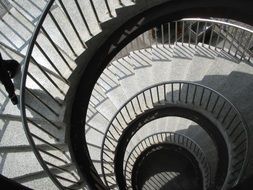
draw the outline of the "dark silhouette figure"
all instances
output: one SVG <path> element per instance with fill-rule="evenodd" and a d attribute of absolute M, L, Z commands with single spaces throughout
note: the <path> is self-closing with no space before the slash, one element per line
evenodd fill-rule
<path fill-rule="evenodd" d="M 19 190 L 33 190 L 20 184 L 2 175 L 0 175 L 0 189 L 4 189 Z"/>
<path fill-rule="evenodd" d="M 1 54 L 0 55 L 0 80 L 1 82 L 4 86 L 7 92 L 9 97 L 14 105 L 18 104 L 18 99 L 15 93 L 15 89 L 13 84 L 11 80 L 12 77 L 13 79 L 17 72 L 19 67 L 19 63 L 17 61 L 13 60 L 3 60 Z"/>

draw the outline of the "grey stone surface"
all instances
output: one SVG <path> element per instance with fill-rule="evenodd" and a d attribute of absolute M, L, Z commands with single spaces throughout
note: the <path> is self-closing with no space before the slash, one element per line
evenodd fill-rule
<path fill-rule="evenodd" d="M 2 0 L 0 4 L 0 17 L 3 17 L 11 7 L 11 5 L 8 0 Z"/>
<path fill-rule="evenodd" d="M 160 82 L 178 80 L 196 81 L 209 86 L 224 93 L 244 111 L 250 124 L 252 115 L 246 113 L 252 110 L 248 103 L 251 96 L 243 96 L 252 85 L 249 79 L 241 76 L 235 76 L 233 72 L 237 72 L 252 75 L 252 67 L 235 59 L 226 53 L 198 46 L 198 48 L 179 43 L 172 46 L 161 45 L 149 47 L 144 35 L 144 40 L 140 39 L 129 46 L 130 54 L 122 52 L 117 58 L 102 74 L 92 95 L 85 128 L 89 151 L 97 170 L 101 173 L 100 163 L 95 162 L 100 159 L 100 151 L 104 134 L 109 123 L 119 108 L 123 105 L 125 101 L 144 88 Z M 0 14 L 3 18 L 0 23 L 0 41 L 20 52 L 25 54 L 32 31 L 45 5 L 45 1 L 29 1 L 21 0 L 10 3 L 14 8 L 9 9 L 11 14 L 7 13 L 0 8 Z M 52 7 L 52 13 L 75 51 L 76 55 L 72 52 L 48 15 L 43 25 L 73 70 L 76 66 L 75 59 L 85 50 L 67 19 L 58 2 Z M 1 86 L 0 96 L 1 106 L 0 110 L 1 146 L 28 145 L 20 120 L 20 110 L 11 104 Z M 180 131 L 184 134 L 190 135 L 201 144 L 203 143 L 207 153 L 212 159 L 216 156 L 208 140 L 201 138 L 202 134 L 201 130 L 194 133 L 187 128 L 191 128 L 192 123 L 183 121 L 178 118 L 164 118 L 149 123 L 147 128 L 140 131 L 131 144 L 130 149 L 146 135 L 163 131 Z M 32 152 L 4 153 L 1 158 L 2 168 L 1 173 L 9 177 L 14 177 L 42 170 Z M 65 124 L 61 122 L 64 115 L 64 106 L 59 106 L 41 91 L 40 87 L 29 78 L 26 85 L 61 115 L 55 116 L 39 104 L 32 97 L 27 96 L 28 102 L 40 112 L 45 113 L 45 117 L 65 128 Z M 50 43 L 43 33 L 39 34 L 37 41 L 59 70 L 66 79 L 73 73 L 64 63 Z M 75 26 L 83 42 L 90 40 L 90 44 L 96 46 L 88 32 L 73 2 L 64 0 L 64 4 L 68 7 L 71 19 L 75 20 Z M 59 78 L 59 74 L 52 67 L 49 60 L 35 47 L 33 57 L 42 66 L 65 93 L 69 90 L 69 86 Z M 41 83 L 57 99 L 64 102 L 65 96 L 52 85 L 32 62 L 29 69 Z M 101 29 L 97 22 L 89 1 L 80 1 L 80 5 L 93 35 L 100 33 Z M 103 24 L 104 33 L 111 28 L 109 20 L 116 20 L 110 17 L 104 1 L 95 0 L 94 3 L 100 20 Z M 63 143 L 65 133 L 64 129 L 59 131 L 51 128 L 35 114 L 31 110 L 27 110 L 27 116 L 36 120 L 43 127 L 59 138 Z M 35 189 L 54 189 L 55 187 L 47 177 L 24 183 L 24 184 Z M 116 21 L 119 25 L 125 13 L 116 0 L 110 2 L 112 14 L 122 16 Z M 135 12 L 163 2 L 164 1 L 144 1 L 143 8 L 137 4 Z M 53 139 L 33 128 L 33 132 L 52 143 L 56 143 Z M 20 75 L 14 79 L 19 94 Z M 131 0 L 122 0 L 125 6 L 133 5 Z M 4 58 L 9 58 L 17 56 L 12 51 L 10 56 L 5 52 Z M 17 163 L 17 168 L 12 170 L 12 163 Z M 145 50 L 136 50 L 139 46 L 145 47 Z M 24 57 L 18 59 L 21 63 Z M 128 10 L 135 10 L 132 6 Z M 53 162 L 57 161 L 47 158 Z M 131 111 L 131 115 L 136 114 Z M 242 106 L 238 105 L 243 102 Z M 140 108 L 137 112 L 141 112 Z"/>

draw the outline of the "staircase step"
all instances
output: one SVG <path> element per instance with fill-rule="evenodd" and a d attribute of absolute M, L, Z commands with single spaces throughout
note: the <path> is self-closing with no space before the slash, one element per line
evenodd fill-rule
<path fill-rule="evenodd" d="M 47 177 L 43 178 L 35 179 L 34 180 L 22 183 L 22 185 L 29 187 L 33 189 L 44 190 L 48 190 L 49 186 L 50 188 L 50 189 L 54 190 L 58 190 L 59 188 L 55 186 L 55 184 Z"/>
<path fill-rule="evenodd" d="M 119 59 L 117 63 L 115 62 L 113 63 L 119 67 L 121 67 L 117 65 L 123 65 L 128 68 L 130 74 L 122 78 L 118 78 L 116 82 L 115 80 L 115 83 L 118 84 L 120 89 L 117 91 L 122 91 L 118 93 L 123 93 L 125 97 L 124 99 L 127 99 L 131 97 L 133 92 L 137 92 L 138 90 L 138 88 L 135 80 L 133 76 L 134 76 L 134 72 L 135 72 L 132 67 L 132 63 L 131 58 L 127 57 L 122 58 L 124 59 Z M 122 105 L 123 101 L 121 103 L 120 101 L 118 105 Z"/>
<path fill-rule="evenodd" d="M 1 155 L 1 159 L 2 169 L 1 174 L 9 178 L 14 178 L 23 175 L 31 173 L 42 170 L 42 169 L 33 152 L 20 152 L 16 153 L 3 153 L 2 157 Z M 15 162 L 15 167 L 13 167 L 13 165 Z"/>
<path fill-rule="evenodd" d="M 226 52 L 222 51 L 221 51 L 216 58 L 215 62 L 213 63 L 200 83 L 204 85 L 208 86 L 214 89 L 214 90 L 218 90 L 220 86 L 226 82 L 226 76 L 230 75 L 236 68 L 238 64 L 232 56 L 229 56 Z"/>
<path fill-rule="evenodd" d="M 101 86 L 97 85 L 94 88 L 94 95 L 92 95 L 91 99 L 91 103 L 94 104 L 95 109 L 97 110 L 109 120 L 113 117 L 117 110 L 117 109 L 113 103 L 111 101 L 106 95 L 100 87 Z"/>
<path fill-rule="evenodd" d="M 14 0 L 16 1 L 11 1 L 12 6 L 14 7 L 24 14 L 30 20 L 34 22 L 38 21 L 39 16 L 42 14 L 43 9 L 46 4 L 45 5 L 45 1 L 41 0 L 38 0 L 35 5 L 35 3 L 29 1 L 21 0 L 18 1 Z"/>
<path fill-rule="evenodd" d="M 48 189 L 49 187 L 53 189 L 58 189 L 48 177 L 47 173 L 43 170 L 41 170 L 39 171 L 27 174 L 13 178 L 11 178 L 19 183 L 22 183 L 23 185 L 28 186 L 31 188 L 42 189 Z M 68 170 L 70 170 L 74 169 L 73 166 L 74 165 L 68 164 L 61 167 Z M 60 174 L 61 172 L 59 170 L 55 169 L 50 169 L 50 171 L 54 174 Z"/>
<path fill-rule="evenodd" d="M 197 82 L 201 81 L 204 76 L 205 78 L 205 75 L 211 66 L 215 63 L 215 59 L 218 54 L 218 50 L 213 50 L 209 48 L 208 47 L 207 45 L 203 44 L 198 44 L 198 45 L 195 49 L 195 54 L 193 58 L 192 63 L 188 71 L 186 78 L 187 81 L 197 81 Z"/>
<path fill-rule="evenodd" d="M 25 152 L 29 152 L 33 151 L 31 146 L 29 145 L 15 145 L 11 146 L 0 146 L 0 152 L 3 153 L 10 153 Z M 48 151 L 49 150 L 54 150 L 53 148 L 46 145 L 44 144 L 39 145 L 35 146 L 40 149 Z M 58 143 L 56 144 L 52 144 L 55 146 L 63 150 L 67 150 L 67 148 L 66 144 L 62 144 Z"/>
<path fill-rule="evenodd" d="M 166 45 L 159 44 L 157 45 L 153 45 L 152 48 L 152 60 L 155 61 L 166 61 L 168 62 L 172 60 L 173 56 L 174 47 L 173 45 L 169 45 L 165 44 Z"/>
<path fill-rule="evenodd" d="M 100 85 L 104 92 L 107 98 L 114 104 L 116 108 L 118 108 L 122 106 L 122 104 L 126 98 L 123 90 L 119 83 L 120 77 L 124 78 L 128 76 L 122 76 L 125 75 L 126 69 L 128 73 L 130 72 L 128 68 L 119 61 L 119 62 L 116 63 L 112 62 L 110 66 L 106 68 L 105 73 L 101 75 L 101 80 L 98 80 L 98 84 Z"/>

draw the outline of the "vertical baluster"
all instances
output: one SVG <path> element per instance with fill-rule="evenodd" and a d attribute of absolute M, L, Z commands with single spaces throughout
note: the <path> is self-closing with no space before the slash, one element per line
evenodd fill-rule
<path fill-rule="evenodd" d="M 192 33 L 191 35 L 192 29 L 192 23 L 190 23 L 189 30 L 189 36 L 188 41 L 188 45 L 190 48 L 191 41 L 191 37 Z"/>
<path fill-rule="evenodd" d="M 111 124 L 114 130 L 115 132 L 116 130 L 116 132 L 120 137 L 120 132 L 119 132 L 117 127 L 113 124 Z M 114 135 L 113 137 L 115 138 Z"/>
<path fill-rule="evenodd" d="M 168 23 L 168 39 L 169 47 L 171 47 L 171 30 L 170 23 Z"/>
<path fill-rule="evenodd" d="M 175 21 L 175 45 L 177 45 L 177 41 L 178 29 L 178 23 L 179 22 Z"/>
<path fill-rule="evenodd" d="M 122 125 L 117 117 L 117 115 L 115 118 L 121 129 L 124 130 L 123 126 Z"/>
<path fill-rule="evenodd" d="M 222 50 L 224 50 L 225 46 L 226 43 L 228 38 L 230 27 L 231 26 L 227 26 L 226 32 L 225 39 L 223 43 Z M 235 29 L 234 27 L 233 31 Z"/>
<path fill-rule="evenodd" d="M 224 123 L 230 112 L 232 110 L 232 106 L 230 106 L 230 107 L 223 118 L 221 122 L 222 123 Z"/>
<path fill-rule="evenodd" d="M 186 98 L 185 103 L 188 103 L 188 99 L 189 89 L 189 83 L 187 83 L 187 85 Z"/>
<path fill-rule="evenodd" d="M 215 46 L 215 50 L 217 50 L 217 46 L 219 42 L 222 31 L 222 26 L 219 26 L 219 31 L 218 36 L 216 40 Z"/>
<path fill-rule="evenodd" d="M 197 25 L 196 35 L 195 42 L 195 47 L 196 47 L 198 43 L 198 39 L 199 29 L 199 24 L 200 22 L 198 20 Z"/>
<path fill-rule="evenodd" d="M 185 23 L 186 22 L 182 21 L 182 46 L 184 43 L 184 33 Z"/>
<path fill-rule="evenodd" d="M 149 89 L 150 94 L 152 103 L 152 105 L 154 105 L 154 101 L 152 91 L 152 89 Z"/>
<path fill-rule="evenodd" d="M 78 31 L 77 30 L 68 12 L 65 6 L 62 1 L 63 0 L 58 0 L 58 1 L 60 4 L 63 10 L 66 15 L 66 16 L 74 31 L 77 37 L 84 48 L 88 48 L 87 47 L 83 42 Z"/>
<path fill-rule="evenodd" d="M 205 109 L 207 110 L 210 102 L 213 91 L 210 91 L 210 92 L 207 103 Z"/>
<path fill-rule="evenodd" d="M 164 42 L 165 44 L 164 39 L 164 27 L 162 23 L 161 28 L 162 40 L 162 44 L 164 48 Z"/>
<path fill-rule="evenodd" d="M 206 32 L 207 26 L 207 22 L 205 22 L 204 31 L 203 37 L 202 40 L 202 46 L 203 46 L 205 42 Z"/>
<path fill-rule="evenodd" d="M 211 33 L 209 41 L 209 43 L 208 47 L 210 48 L 212 41 L 214 30 L 214 25 L 212 25 L 211 28 Z"/>
<path fill-rule="evenodd" d="M 238 30 L 238 28 L 235 28 L 235 32 L 232 39 L 228 52 L 229 53 L 230 53 L 233 46 L 233 44 L 235 40 Z"/>
<path fill-rule="evenodd" d="M 237 116 L 237 114 L 235 114 L 226 127 L 226 130 L 228 130 L 236 118 Z"/>
<path fill-rule="evenodd" d="M 127 107 L 127 105 L 124 107 L 127 112 L 128 115 L 131 120 L 132 118 L 129 111 Z"/>
<path fill-rule="evenodd" d="M 198 86 L 194 85 L 194 91 L 193 95 L 192 104 L 195 104 L 195 100 L 196 96 L 197 87 Z"/>
<path fill-rule="evenodd" d="M 146 96 L 144 91 L 143 93 L 144 101 L 147 108 L 148 108 Z"/>
<path fill-rule="evenodd" d="M 137 114 L 132 101 L 130 101 L 131 105 L 132 108 L 135 114 L 136 116 Z"/>
<path fill-rule="evenodd" d="M 75 0 L 75 3 L 81 16 L 86 28 L 87 29 L 90 36 L 93 36 L 93 34 L 92 34 L 88 24 L 84 16 L 79 3 L 78 0 Z"/>
<path fill-rule="evenodd" d="M 214 110 L 218 102 L 220 96 L 218 94 L 212 109 L 211 112 L 214 113 Z"/>
<path fill-rule="evenodd" d="M 166 85 L 165 83 L 163 87 L 164 91 L 164 101 L 167 102 L 166 91 Z"/>
<path fill-rule="evenodd" d="M 93 0 L 89 0 L 91 7 L 95 16 L 96 20 L 100 27 L 101 22 L 98 15 L 97 11 L 93 2 Z"/>
<path fill-rule="evenodd" d="M 171 96 L 173 104 L 174 102 L 174 88 L 173 90 L 174 86 L 173 88 L 173 83 L 171 83 Z"/>
<path fill-rule="evenodd" d="M 139 107 L 142 113 L 143 111 L 140 103 L 139 96 L 138 94 L 137 96 L 136 99 L 137 97 L 137 102 Z"/>
<path fill-rule="evenodd" d="M 181 101 L 181 94 L 182 88 L 181 90 L 182 86 L 181 81 L 179 84 L 179 93 L 178 100 Z"/>
<path fill-rule="evenodd" d="M 105 0 L 106 7 L 108 11 L 110 17 L 114 17 L 113 16 L 111 12 L 110 6 L 109 5 L 108 0 Z"/>
<path fill-rule="evenodd" d="M 158 102 L 161 103 L 160 101 L 159 90 L 158 86 L 156 86 L 156 90 L 157 94 Z"/>
<path fill-rule="evenodd" d="M 124 121 L 126 125 L 127 123 L 128 125 L 128 123 L 125 118 L 121 111 L 122 111 L 122 109 L 119 113 Z"/>
<path fill-rule="evenodd" d="M 217 116 L 215 117 L 218 119 L 226 103 L 226 101 L 224 101 L 219 111 Z"/>
<path fill-rule="evenodd" d="M 202 104 L 203 97 L 205 92 L 205 88 L 203 87 L 202 86 L 202 91 L 199 105 L 201 106 Z"/>
<path fill-rule="evenodd" d="M 158 46 L 158 39 L 157 32 L 157 28 L 156 27 L 154 28 L 155 34 L 155 44 L 157 48 Z"/>

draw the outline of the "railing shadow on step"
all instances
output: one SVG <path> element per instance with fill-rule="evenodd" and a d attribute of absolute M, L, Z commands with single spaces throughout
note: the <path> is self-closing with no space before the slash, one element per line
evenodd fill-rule
<path fill-rule="evenodd" d="M 145 155 L 144 152 L 153 147 L 157 147 L 165 145 L 171 145 L 179 147 L 189 152 L 199 163 L 199 169 L 201 172 L 203 183 L 200 188 L 207 189 L 210 185 L 211 181 L 209 164 L 207 160 L 207 155 L 203 151 L 202 147 L 201 147 L 191 138 L 177 132 L 171 132 L 157 132 L 151 135 L 145 136 L 137 142 L 135 142 L 135 146 L 133 146 L 129 153 L 124 162 L 124 171 L 125 179 L 127 182 L 127 187 L 132 189 L 132 184 L 137 184 L 137 179 L 134 178 L 138 177 L 133 173 L 137 171 L 138 165 L 136 161 L 140 163 L 140 158 L 144 159 Z M 158 169 L 159 173 L 156 173 L 145 182 L 143 188 L 149 184 L 152 186 L 150 187 L 159 186 L 160 189 L 165 186 L 170 187 L 171 184 L 173 187 L 173 180 L 178 180 L 175 178 L 181 178 L 182 172 L 178 167 L 174 167 L 168 162 L 169 167 L 165 167 L 163 171 Z M 140 176 L 145 176 L 145 172 L 144 174 L 139 173 Z M 158 179 L 160 183 L 156 183 Z M 148 153 L 146 156 L 148 157 Z"/>
<path fill-rule="evenodd" d="M 248 132 L 244 120 L 234 105 L 223 96 L 212 89 L 201 85 L 197 83 L 185 82 L 183 81 L 179 82 L 175 81 L 175 82 L 162 83 L 146 88 L 124 104 L 115 115 L 115 116 L 108 127 L 102 144 L 101 155 L 102 164 L 101 169 L 105 176 L 107 168 L 112 166 L 106 162 L 114 161 L 108 156 L 115 151 L 114 148 L 122 146 L 117 146 L 118 139 L 125 130 L 124 126 L 129 129 L 128 124 L 133 122 L 132 120 L 141 112 L 145 111 L 145 109 L 152 109 L 152 107 L 166 106 L 166 104 L 171 104 L 175 106 L 180 102 L 184 105 L 190 104 L 197 106 L 196 110 L 203 109 L 213 114 L 214 118 L 218 120 L 223 125 L 227 125 L 226 130 L 230 129 L 235 123 L 236 129 L 238 126 L 238 134 L 241 134 L 238 125 L 234 122 L 235 118 L 234 114 L 240 118 L 239 126 L 241 122 L 243 123 L 241 127 L 244 134 L 239 142 L 236 142 L 236 147 L 240 145 L 241 147 L 241 141 L 248 150 Z M 246 167 L 247 151 L 246 149 L 243 163 L 241 161 L 242 167 Z M 229 135 L 234 134 L 234 129 L 232 133 L 228 131 L 225 132 L 234 143 L 233 137 Z M 113 149 L 108 152 L 102 149 L 110 147 Z M 243 169 L 238 174 L 240 177 Z M 229 166 L 231 170 L 236 170 L 230 166 Z M 230 148 L 231 155 L 233 150 Z M 118 157 L 114 159 L 118 161 Z M 232 153 L 237 155 L 238 153 Z M 237 179 L 232 179 L 236 181 Z M 106 178 L 104 178 L 105 182 Z"/>
<path fill-rule="evenodd" d="M 45 49 L 39 47 L 38 45 L 40 45 L 38 35 L 42 33 L 46 39 L 43 38 L 44 42 L 46 41 L 51 44 L 52 48 L 55 52 L 52 57 L 53 58 L 57 55 L 61 60 L 63 62 L 68 63 L 62 53 L 62 49 L 63 49 L 69 52 L 71 58 L 75 59 L 78 55 L 78 54 L 83 52 L 87 47 L 82 37 L 86 35 L 80 35 L 80 31 L 73 22 L 74 21 L 71 17 L 65 6 L 67 2 L 66 0 L 64 4 L 62 0 L 57 1 L 60 3 L 59 10 L 63 16 L 57 19 L 51 8 L 55 2 L 51 0 L 43 11 L 43 13 L 33 34 L 31 43 L 29 47 L 24 66 L 22 79 L 21 90 L 21 106 L 22 120 L 30 143 L 33 148 L 33 150 L 43 168 L 48 174 L 56 185 L 60 188 L 64 188 L 58 179 L 60 178 L 50 173 L 49 166 L 53 166 L 44 160 L 39 151 L 36 147 L 36 143 L 34 142 L 34 138 L 38 140 L 38 136 L 31 133 L 30 128 L 30 124 L 27 119 L 27 111 L 31 110 L 36 113 L 35 109 L 31 109 L 27 103 L 28 99 L 26 94 L 27 90 L 27 77 L 33 80 L 40 89 L 61 105 L 62 102 L 64 102 L 65 94 L 62 89 L 62 88 L 55 84 L 55 79 L 46 72 L 44 67 L 40 65 L 40 61 L 36 60 L 35 64 L 39 69 L 42 73 L 43 79 L 50 82 L 40 81 L 36 80 L 33 74 L 29 73 L 29 66 L 33 61 L 33 53 L 38 53 L 32 50 L 39 50 L 39 53 L 44 55 L 42 60 L 46 60 L 50 63 L 52 67 L 56 67 L 55 72 L 57 72 L 60 77 L 61 73 L 57 71 L 58 67 L 61 68 L 63 64 L 58 65 L 56 66 L 57 61 L 53 62 L 49 57 L 45 56 L 52 52 L 49 49 L 48 54 L 45 53 Z M 54 29 L 57 29 L 52 33 L 55 35 L 47 35 L 46 33 L 51 31 L 43 25 L 44 20 L 50 21 Z M 71 36 L 62 29 L 64 26 L 58 25 L 63 18 L 67 20 L 63 24 L 72 30 Z M 59 45 L 59 41 L 55 42 L 51 37 L 56 36 L 57 34 L 62 40 L 67 45 L 63 47 Z M 51 83 L 58 89 L 57 92 L 52 90 L 51 93 L 44 87 Z M 93 6 L 91 6 L 99 25 L 101 21 L 99 16 Z M 82 16 L 82 11 L 79 9 L 75 11 L 78 12 L 82 18 L 83 27 L 87 27 L 85 20 Z M 67 76 L 65 79 L 63 76 L 65 82 L 64 86 L 68 85 Z M 202 22 L 214 22 L 216 21 L 200 20 L 196 20 Z M 149 35 L 150 41 L 149 39 L 150 46 L 154 45 Z M 56 99 L 57 95 L 62 101 L 61 103 Z M 110 8 L 107 3 L 106 6 L 109 12 L 110 14 Z M 80 181 L 84 180 L 80 173 Z M 68 37 L 72 36 L 71 37 L 71 42 L 70 44 Z M 136 46 L 143 46 L 137 42 Z M 243 51 L 240 58 L 244 58 Z M 109 86 L 110 90 L 116 86 Z M 75 50 L 72 46 L 75 41 Z M 32 70 L 35 74 L 37 70 Z M 196 33 L 198 34 L 198 25 Z M 44 111 L 43 107 L 40 111 Z M 54 126 L 56 122 L 52 122 Z M 175 36 L 179 34 L 176 32 Z M 185 21 L 179 21 L 184 23 Z M 72 4 L 75 6 L 77 4 Z M 57 30 L 59 32 L 54 32 Z M 203 37 L 204 41 L 206 39 Z M 72 71 L 70 68 L 68 70 Z M 57 94 L 61 94 L 58 96 Z"/>
<path fill-rule="evenodd" d="M 252 75 L 243 73 L 241 72 L 233 72 L 228 75 L 229 76 L 217 75 L 208 75 L 204 77 L 202 81 L 194 81 L 194 83 L 203 84 L 212 87 L 214 84 L 221 83 L 221 81 L 224 81 L 229 77 L 234 85 L 233 89 L 238 89 L 238 93 L 242 93 L 241 89 L 240 91 L 240 86 L 236 86 L 236 84 L 240 84 L 238 80 L 242 81 L 253 81 Z M 231 101 L 235 103 L 237 107 L 240 106 L 240 108 L 246 106 L 248 103 L 248 101 L 247 101 L 252 95 L 249 93 L 247 97 L 249 98 L 245 98 L 245 104 L 240 105 L 236 103 L 238 102 L 237 101 L 236 97 L 229 97 L 229 94 L 225 91 L 231 88 L 232 87 L 228 86 L 221 89 L 221 92 L 225 94 Z M 86 128 L 86 132 L 88 132 L 90 130 L 96 130 L 101 134 L 105 133 L 102 131 L 98 131 L 95 127 L 89 126 L 89 128 Z M 97 145 L 93 145 L 89 143 L 89 146 L 92 146 L 96 148 L 97 149 L 101 149 L 102 147 Z M 251 115 L 246 117 L 249 118 L 250 118 L 252 114 L 249 114 L 252 112 L 246 112 L 242 114 L 245 115 Z M 208 97 L 204 96 L 203 100 L 201 101 L 206 102 L 210 102 L 206 100 L 208 100 Z M 99 112 L 95 112 L 91 115 L 89 115 L 89 118 L 92 119 L 92 115 L 94 116 Z M 183 88 L 186 92 L 187 85 L 182 85 L 182 90 Z M 179 94 L 179 91 L 175 89 L 174 94 Z M 171 98 L 171 94 L 167 94 L 166 96 Z M 89 120 L 87 120 L 86 123 L 89 123 Z M 244 88 L 244 90 L 247 90 L 247 88 Z M 199 95 L 199 101 L 201 97 Z M 201 93 L 201 91 L 198 92 Z M 102 101 L 101 104 L 103 103 Z"/>
<path fill-rule="evenodd" d="M 33 15 L 29 13 L 26 7 L 16 6 L 19 4 L 15 1 L 10 2 L 10 9 L 6 7 L 4 3 L 0 1 L 0 4 L 6 12 L 6 16 L 5 14 L 1 19 L 1 20 L 5 26 L 5 29 L 8 28 L 10 33 L 16 34 L 15 35 L 19 42 L 17 44 L 14 44 L 13 35 L 10 37 L 6 36 L 5 34 L 1 32 L 1 34 L 4 39 L 1 41 L 4 41 L 11 45 L 14 48 L 19 51 L 22 51 L 29 43 L 30 38 L 32 35 L 34 27 L 35 20 L 39 18 L 40 14 L 42 13 L 42 9 L 37 7 L 37 10 L 39 10 L 37 18 L 33 17 Z M 20 26 L 19 27 L 19 30 L 17 30 L 18 27 L 10 24 L 5 20 L 5 17 L 10 17 L 15 20 Z M 19 17 L 20 16 L 24 19 L 22 23 L 20 20 L 21 19 L 17 17 L 17 15 L 13 14 L 13 11 L 18 13 Z M 31 15 L 29 19 L 27 15 Z M 29 23 L 29 27 L 25 24 Z M 20 41 L 21 41 L 23 42 L 21 44 Z M 21 26 L 22 30 L 20 27 Z"/>

